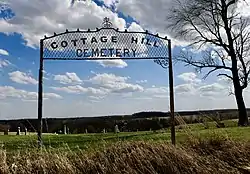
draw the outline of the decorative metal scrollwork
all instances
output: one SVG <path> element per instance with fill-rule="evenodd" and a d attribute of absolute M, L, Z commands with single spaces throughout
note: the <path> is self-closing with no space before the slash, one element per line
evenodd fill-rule
<path fill-rule="evenodd" d="M 110 19 L 107 17 L 106 16 L 103 20 L 103 23 L 102 24 L 104 28 L 112 28 L 113 25 L 111 21 L 110 23 Z"/>
<path fill-rule="evenodd" d="M 154 62 L 161 66 L 161 67 L 166 69 L 167 67 L 168 69 L 169 64 L 169 60 L 167 59 L 155 59 Z"/>

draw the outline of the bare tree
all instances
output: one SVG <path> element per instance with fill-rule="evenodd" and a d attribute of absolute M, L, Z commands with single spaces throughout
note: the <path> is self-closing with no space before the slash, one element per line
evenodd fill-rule
<path fill-rule="evenodd" d="M 191 65 L 200 71 L 207 69 L 204 79 L 213 72 L 218 72 L 217 76 L 223 76 L 231 80 L 234 87 L 234 93 L 238 108 L 239 117 L 238 124 L 240 126 L 244 126 L 248 125 L 248 119 L 247 112 L 243 97 L 243 90 L 247 87 L 249 82 L 250 64 L 250 30 L 249 19 L 245 17 L 237 10 L 238 0 L 177 0 L 168 17 L 169 26 L 176 37 L 183 39 L 191 43 L 190 46 L 202 50 L 198 57 L 188 52 L 183 52 L 178 56 L 178 60 L 183 62 L 187 65 Z"/>

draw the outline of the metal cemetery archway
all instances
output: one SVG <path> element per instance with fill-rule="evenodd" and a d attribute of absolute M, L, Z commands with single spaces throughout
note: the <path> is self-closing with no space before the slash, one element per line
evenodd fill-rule
<path fill-rule="evenodd" d="M 119 31 L 118 29 L 112 28 L 112 24 L 108 18 L 104 18 L 103 27 L 95 30 L 80 31 L 78 28 L 76 31 L 70 31 L 66 30 L 65 32 L 58 34 L 54 33 L 54 36 L 46 37 L 40 40 L 40 62 L 39 75 L 38 98 L 38 141 L 40 146 L 42 143 L 42 129 L 43 125 L 42 121 L 43 111 L 42 112 L 43 104 L 43 80 L 44 60 L 113 60 L 118 59 L 129 60 L 150 59 L 164 68 L 169 68 L 170 109 L 171 117 L 171 138 L 172 144 L 175 144 L 175 130 L 174 107 L 173 73 L 172 66 L 171 44 L 171 40 L 166 37 L 165 38 L 161 37 L 157 34 L 156 35 L 152 34 L 147 31 L 143 32 L 123 31 Z"/>

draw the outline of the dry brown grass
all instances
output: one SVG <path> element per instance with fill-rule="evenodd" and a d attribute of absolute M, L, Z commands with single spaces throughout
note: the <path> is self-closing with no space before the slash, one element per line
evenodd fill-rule
<path fill-rule="evenodd" d="M 42 173 L 68 174 L 79 173 L 98 173 L 102 174 L 106 173 L 119 174 L 123 173 L 140 174 L 154 174 L 158 173 L 183 174 L 188 173 L 192 174 L 196 173 L 205 174 L 242 173 L 243 171 L 242 167 L 250 164 L 250 144 L 246 143 L 242 144 L 229 140 L 225 140 L 217 138 L 213 138 L 205 141 L 190 141 L 182 147 L 174 147 L 167 143 L 141 142 L 119 143 L 105 149 L 106 150 L 86 154 L 86 153 L 80 151 L 76 153 L 69 150 L 62 152 L 51 152 L 44 150 L 37 152 L 28 152 L 24 154 L 6 155 L 6 151 L 0 150 L 0 173 L 6 174 L 9 173 L 23 173 L 27 174 Z"/>

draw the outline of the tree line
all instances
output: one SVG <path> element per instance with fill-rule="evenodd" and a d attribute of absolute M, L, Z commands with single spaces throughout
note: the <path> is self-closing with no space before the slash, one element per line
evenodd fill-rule
<path fill-rule="evenodd" d="M 115 125 L 118 125 L 119 130 L 123 132 L 140 131 L 146 131 L 155 130 L 166 129 L 170 127 L 170 113 L 166 112 L 140 112 L 130 115 L 104 116 L 100 117 L 89 117 L 67 118 L 43 118 L 43 133 L 58 133 L 63 132 L 65 124 L 69 130 L 70 134 L 87 133 L 101 133 L 105 129 L 106 132 L 114 132 Z M 218 120 L 237 119 L 237 110 L 230 109 L 232 110 L 194 111 L 185 111 L 176 113 L 176 115 L 181 117 L 187 124 L 194 123 L 201 123 L 208 119 L 207 117 L 211 118 L 210 121 Z M 24 132 L 26 127 L 29 132 L 36 132 L 36 128 L 38 123 L 38 119 L 21 119 L 17 120 L 0 120 L 0 131 L 3 131 L 7 128 L 11 132 L 16 132 L 18 127 L 20 127 L 22 132 Z M 176 125 L 179 125 L 178 121 L 176 121 Z"/>

